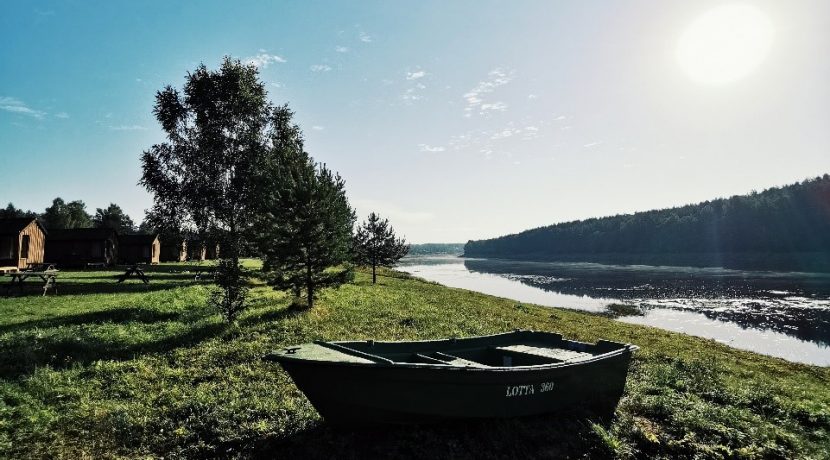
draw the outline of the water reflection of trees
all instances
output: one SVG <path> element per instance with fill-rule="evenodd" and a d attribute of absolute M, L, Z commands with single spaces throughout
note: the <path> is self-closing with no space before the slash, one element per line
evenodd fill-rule
<path fill-rule="evenodd" d="M 471 272 L 499 275 L 548 292 L 590 297 L 616 299 L 638 303 L 649 308 L 667 308 L 698 312 L 711 319 L 734 323 L 745 329 L 770 330 L 824 346 L 830 346 L 830 284 L 827 277 L 790 273 L 756 273 L 740 271 L 634 266 L 612 266 L 582 263 L 547 263 L 478 259 L 464 259 L 464 267 Z"/>

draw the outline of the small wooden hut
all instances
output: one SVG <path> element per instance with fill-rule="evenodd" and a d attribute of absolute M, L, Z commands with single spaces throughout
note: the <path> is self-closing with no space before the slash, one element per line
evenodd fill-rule
<path fill-rule="evenodd" d="M 219 258 L 220 254 L 220 245 L 217 243 L 208 243 L 206 246 L 206 254 L 205 258 L 209 260 L 214 260 Z"/>
<path fill-rule="evenodd" d="M 188 253 L 187 252 L 187 241 L 181 237 L 167 237 L 166 235 L 161 243 L 160 252 L 160 260 L 163 262 L 183 262 L 187 260 Z"/>
<path fill-rule="evenodd" d="M 158 234 L 132 234 L 130 235 L 119 235 L 118 240 L 119 245 L 118 250 L 118 259 L 121 264 L 158 264 L 160 260 L 160 250 L 161 246 Z"/>
<path fill-rule="evenodd" d="M 190 261 L 204 261 L 206 258 L 206 252 L 207 254 L 206 246 L 203 240 L 195 238 L 193 238 L 187 241 L 187 259 Z"/>
<path fill-rule="evenodd" d="M 46 231 L 36 218 L 27 217 L 25 218 L 12 218 L 0 219 L 0 271 L 13 270 L 26 268 L 30 264 L 44 263 L 44 253 L 46 237 Z"/>
<path fill-rule="evenodd" d="M 60 266 L 71 266 L 80 267 L 92 265 L 112 265 L 117 261 L 118 247 L 118 239 L 117 234 L 113 229 L 105 228 L 80 228 L 76 229 L 51 229 L 47 235 L 47 248 L 45 257 L 51 263 L 56 263 Z"/>

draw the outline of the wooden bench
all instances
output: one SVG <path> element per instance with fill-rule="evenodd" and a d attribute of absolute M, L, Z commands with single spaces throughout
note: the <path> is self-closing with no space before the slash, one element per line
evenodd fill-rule
<path fill-rule="evenodd" d="M 39 277 L 43 283 L 43 292 L 42 296 L 45 296 L 50 287 L 53 289 L 55 294 L 57 294 L 57 282 L 58 270 L 52 269 L 53 270 L 37 271 L 30 271 L 26 270 L 8 274 L 10 281 L 6 285 L 7 291 L 7 295 L 10 295 L 13 288 L 17 287 L 22 295 L 24 289 L 23 286 L 24 281 L 31 277 Z"/>
<path fill-rule="evenodd" d="M 551 348 L 537 347 L 526 345 L 510 345 L 512 346 L 497 347 L 494 349 L 504 352 L 528 355 L 553 359 L 558 361 L 565 362 L 577 361 L 593 357 L 594 355 L 590 353 L 558 348 Z"/>

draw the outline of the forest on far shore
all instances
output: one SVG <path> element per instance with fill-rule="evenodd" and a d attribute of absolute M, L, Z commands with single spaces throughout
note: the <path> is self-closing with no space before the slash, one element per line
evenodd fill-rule
<path fill-rule="evenodd" d="M 826 175 L 789 185 L 743 195 L 673 208 L 562 223 L 491 239 L 466 242 L 464 256 L 547 261 L 578 261 L 608 263 L 666 265 L 717 266 L 731 268 L 830 271 L 830 175 Z"/>

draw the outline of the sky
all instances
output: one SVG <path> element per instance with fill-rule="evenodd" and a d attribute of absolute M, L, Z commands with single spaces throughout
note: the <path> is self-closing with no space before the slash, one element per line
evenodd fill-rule
<path fill-rule="evenodd" d="M 91 212 L 114 201 L 138 222 L 153 199 L 139 184 L 141 151 L 165 139 L 152 113 L 155 93 L 168 84 L 181 88 L 187 73 L 202 63 L 216 69 L 225 54 L 257 65 L 273 103 L 288 103 L 304 133 L 309 153 L 345 177 L 349 198 L 361 221 L 371 210 L 382 214 L 409 242 L 456 242 L 493 237 L 563 221 L 674 206 L 766 189 L 830 172 L 830 1 L 533 1 L 173 2 L 149 1 L 5 1 L 0 9 L 0 197 L 0 203 L 41 211 L 56 197 L 84 201 Z"/>

